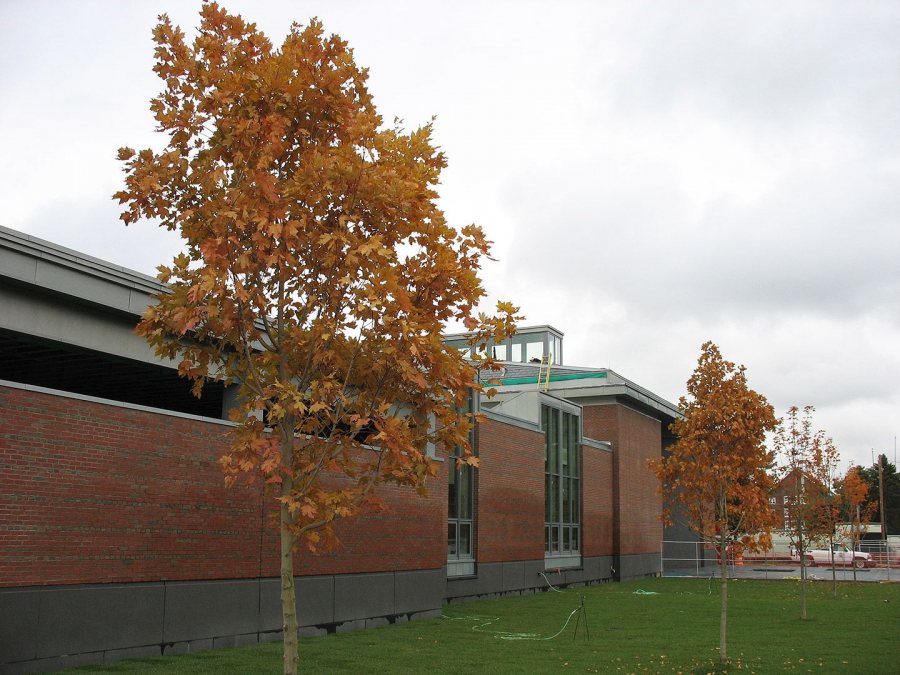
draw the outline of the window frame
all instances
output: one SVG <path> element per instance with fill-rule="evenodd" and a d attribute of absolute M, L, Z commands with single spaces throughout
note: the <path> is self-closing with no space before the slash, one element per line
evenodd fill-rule
<path fill-rule="evenodd" d="M 581 410 L 573 406 L 551 405 L 542 400 L 540 418 L 541 428 L 545 435 L 544 500 L 545 504 L 544 523 L 544 547 L 545 561 L 556 566 L 560 562 L 563 566 L 580 564 L 583 535 L 582 517 L 583 511 Z"/>
<path fill-rule="evenodd" d="M 448 500 L 447 523 L 447 546 L 448 576 L 460 576 L 474 574 L 476 531 L 476 486 L 474 466 L 468 465 L 458 466 L 457 459 L 462 456 L 462 447 L 456 446 L 448 456 Z M 470 391 L 466 408 L 469 413 L 477 413 L 478 401 L 474 392 Z M 477 434 L 474 422 L 468 438 L 473 455 L 477 455 Z M 460 494 L 459 487 L 464 481 L 467 485 L 467 499 L 464 505 L 459 498 Z M 468 533 L 464 539 L 463 531 Z"/>

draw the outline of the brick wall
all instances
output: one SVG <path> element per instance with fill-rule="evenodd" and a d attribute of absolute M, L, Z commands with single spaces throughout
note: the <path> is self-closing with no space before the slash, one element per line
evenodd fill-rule
<path fill-rule="evenodd" d="M 582 528 L 582 554 L 589 557 L 614 554 L 613 541 L 613 453 L 582 445 L 583 466 L 582 472 L 583 507 Z"/>
<path fill-rule="evenodd" d="M 259 486 L 224 487 L 218 459 L 228 445 L 229 426 L 0 386 L 0 522 L 3 526 L 0 550 L 0 586 L 234 578 L 278 575 L 277 530 L 263 512 L 268 509 Z M 380 491 L 388 510 L 339 524 L 340 549 L 318 556 L 298 553 L 296 574 L 313 574 L 437 568 L 445 563 L 446 476 L 430 481 L 431 496 L 422 499 L 409 489 L 386 487 Z"/>
<path fill-rule="evenodd" d="M 660 519 L 661 499 L 656 493 L 658 482 L 647 466 L 647 459 L 661 456 L 661 422 L 621 404 L 584 406 L 583 435 L 598 440 L 611 441 L 613 449 L 610 468 L 612 475 L 611 487 L 613 504 L 613 544 L 621 555 L 659 552 L 663 529 Z"/>
<path fill-rule="evenodd" d="M 476 529 L 477 545 L 476 555 L 479 562 L 488 562 L 544 559 L 544 437 L 542 433 L 503 424 L 494 420 L 485 420 L 479 427 L 480 468 L 476 472 L 478 496 Z"/>
<path fill-rule="evenodd" d="M 619 410 L 619 436 L 617 440 L 618 474 L 619 551 L 621 555 L 643 553 L 659 553 L 663 532 L 663 528 L 660 518 L 662 506 L 661 498 L 657 494 L 658 481 L 647 466 L 648 459 L 660 457 L 661 447 L 661 423 L 656 420 L 624 406 L 617 406 Z"/>

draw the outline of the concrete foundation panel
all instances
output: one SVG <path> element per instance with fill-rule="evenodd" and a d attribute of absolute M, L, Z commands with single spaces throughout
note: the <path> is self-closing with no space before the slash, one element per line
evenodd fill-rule
<path fill-rule="evenodd" d="M 442 607 L 446 586 L 446 577 L 443 569 L 437 569 L 395 573 L 394 614 L 403 614 Z"/>
<path fill-rule="evenodd" d="M 151 646 L 136 647 L 112 650 L 108 650 L 103 653 L 103 663 L 112 663 L 127 659 L 150 658 L 157 657 L 162 655 L 162 649 L 158 644 Z"/>
<path fill-rule="evenodd" d="M 261 632 L 281 630 L 283 626 L 280 593 L 280 579 L 259 579 L 259 610 L 257 631 Z"/>
<path fill-rule="evenodd" d="M 434 609 L 415 613 L 410 616 L 411 620 L 419 620 L 440 618 L 442 615 L 442 609 Z"/>
<path fill-rule="evenodd" d="M 15 673 L 39 673 L 52 672 L 85 666 L 103 664 L 103 652 L 92 652 L 81 654 L 67 655 L 7 665 L 3 664 L 3 675 Z"/>
<path fill-rule="evenodd" d="M 257 579 L 245 580 L 190 582 L 176 582 L 168 584 L 166 591 L 165 622 L 163 638 L 165 642 L 192 640 L 257 632 L 259 604 L 259 583 Z"/>
<path fill-rule="evenodd" d="M 519 590 L 526 586 L 525 577 L 525 565 L 523 561 L 517 561 L 515 562 L 506 562 L 502 563 L 502 578 L 501 591 L 505 592 Z"/>
<path fill-rule="evenodd" d="M 238 647 L 247 646 L 259 643 L 258 633 L 252 633 L 248 634 L 239 635 L 235 636 L 235 646 Z"/>
<path fill-rule="evenodd" d="M 641 554 L 622 556 L 619 557 L 619 578 L 623 580 L 646 577 L 660 574 L 660 554 L 656 553 L 649 553 L 647 554 Z"/>
<path fill-rule="evenodd" d="M 394 614 L 394 573 L 376 573 L 372 574 L 341 575 L 334 577 L 334 622 L 340 622 Z"/>
<path fill-rule="evenodd" d="M 524 588 L 539 588 L 546 585 L 544 579 L 538 574 L 544 570 L 544 564 L 543 560 L 523 561 L 524 575 Z"/>
<path fill-rule="evenodd" d="M 163 584 L 131 584 L 103 586 L 82 586 L 41 589 L 40 624 L 38 628 L 38 657 L 53 657 L 64 654 L 74 654 L 157 644 L 162 643 Z"/>
<path fill-rule="evenodd" d="M 5 590 L 0 592 L 0 651 L 3 661 L 21 661 L 37 658 L 37 643 L 34 638 L 38 633 L 40 602 L 40 591 L 32 590 Z"/>
<path fill-rule="evenodd" d="M 337 620 L 335 616 L 335 576 L 321 576 L 317 577 L 295 577 L 295 589 L 299 626 L 312 626 L 332 623 Z M 278 600 L 278 612 L 279 620 L 276 628 L 282 628 L 280 594 Z M 365 594 L 361 599 L 365 600 Z"/>
<path fill-rule="evenodd" d="M 447 580 L 447 596 L 451 598 L 456 597 L 476 596 L 496 592 L 501 588 L 502 580 L 502 570 L 501 563 L 487 563 L 478 565 L 476 569 L 477 575 L 473 577 Z"/>

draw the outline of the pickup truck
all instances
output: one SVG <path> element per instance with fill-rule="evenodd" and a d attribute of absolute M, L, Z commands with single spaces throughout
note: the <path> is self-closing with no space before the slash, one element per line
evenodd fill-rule
<path fill-rule="evenodd" d="M 876 566 L 870 554 L 859 551 L 854 551 L 843 545 L 834 545 L 834 565 L 839 566 L 848 566 L 852 565 L 858 569 Z M 807 566 L 814 567 L 818 565 L 831 567 L 832 562 L 830 548 L 810 549 L 804 552 Z M 799 562 L 799 556 L 796 550 L 792 548 L 792 560 Z"/>

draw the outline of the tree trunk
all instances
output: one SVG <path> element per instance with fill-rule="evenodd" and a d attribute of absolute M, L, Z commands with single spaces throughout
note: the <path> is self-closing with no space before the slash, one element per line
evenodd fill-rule
<path fill-rule="evenodd" d="M 299 668 L 298 631 L 293 565 L 293 535 L 288 526 L 290 522 L 290 514 L 287 506 L 282 503 L 281 508 L 281 595 L 283 619 L 283 671 L 285 675 L 296 675 Z"/>
<path fill-rule="evenodd" d="M 807 620 L 806 594 L 807 573 L 806 560 L 806 546 L 801 533 L 798 539 L 798 548 L 801 564 L 801 620 Z"/>
<path fill-rule="evenodd" d="M 293 548 L 295 537 L 292 528 L 294 518 L 287 503 L 283 500 L 280 505 L 281 594 L 283 621 L 283 675 L 297 675 L 299 668 L 298 630 L 293 562 Z M 282 473 L 281 492 L 282 498 L 290 496 L 293 488 L 293 463 L 295 424 L 294 412 L 287 412 L 278 424 Z M 282 383 L 288 381 L 289 370 L 286 356 L 280 349 L 284 336 L 284 306 L 285 290 L 283 277 L 279 277 L 277 323 L 277 342 L 279 346 L 279 378 Z"/>
<path fill-rule="evenodd" d="M 836 579 L 836 572 L 834 554 L 833 538 L 833 534 L 829 534 L 829 548 L 831 556 L 832 577 L 832 581 L 833 597 L 837 598 Z"/>
<path fill-rule="evenodd" d="M 722 536 L 720 550 L 720 573 L 721 589 L 720 612 L 720 663 L 727 663 L 727 607 L 728 603 L 727 568 L 727 550 L 725 537 Z"/>
<path fill-rule="evenodd" d="M 281 577 L 281 596 L 283 620 L 283 675 L 297 675 L 299 668 L 298 629 L 293 562 L 293 553 L 294 535 L 291 529 L 293 517 L 287 504 L 282 503 L 280 507 Z M 282 428 L 281 451 L 283 464 L 290 467 L 293 450 L 293 423 L 291 418 L 287 429 Z M 282 475 L 281 496 L 287 496 L 291 493 L 293 481 L 291 475 Z"/>

